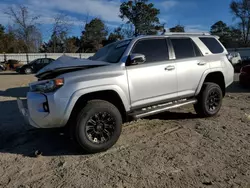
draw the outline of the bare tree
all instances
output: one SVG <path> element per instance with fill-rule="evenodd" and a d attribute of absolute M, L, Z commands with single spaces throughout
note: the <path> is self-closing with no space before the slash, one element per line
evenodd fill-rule
<path fill-rule="evenodd" d="M 54 17 L 53 32 L 57 32 L 55 33 L 59 34 L 63 32 L 67 33 L 68 34 L 70 30 L 70 26 L 72 25 L 70 22 L 70 20 L 68 16 L 68 15 L 60 13 L 58 14 Z"/>
<path fill-rule="evenodd" d="M 80 30 L 83 31 L 85 30 L 85 25 L 89 23 L 90 19 L 90 13 L 88 12 L 86 13 L 81 25 L 80 26 Z"/>
<path fill-rule="evenodd" d="M 243 42 L 246 46 L 248 44 L 250 31 L 250 1 L 248 0 L 234 0 L 230 5 L 231 10 L 232 12 L 235 16 L 237 18 L 241 21 L 240 22 L 239 24 L 241 28 L 243 37 Z"/>
<path fill-rule="evenodd" d="M 70 31 L 70 28 L 72 24 L 69 18 L 66 14 L 57 14 L 54 18 L 54 22 L 52 30 L 52 34 L 51 36 L 53 52 L 62 51 L 64 51 L 65 47 L 65 42 Z M 57 49 L 60 48 L 62 49 Z"/>
<path fill-rule="evenodd" d="M 40 17 L 36 15 L 32 15 L 28 9 L 28 8 L 22 5 L 17 5 L 13 6 L 10 6 L 5 12 L 5 14 L 9 16 L 12 20 L 14 24 L 13 28 L 15 29 L 13 30 L 15 34 L 18 39 L 23 41 L 24 45 L 24 51 L 27 52 L 35 51 L 37 43 L 42 40 L 41 38 L 41 34 L 37 28 L 37 26 L 36 28 L 37 22 L 36 22 L 39 18 Z M 36 44 L 33 43 L 35 42 Z"/>

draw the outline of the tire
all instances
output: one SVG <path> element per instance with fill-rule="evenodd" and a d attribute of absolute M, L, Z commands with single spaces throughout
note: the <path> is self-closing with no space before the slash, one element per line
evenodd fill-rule
<path fill-rule="evenodd" d="M 198 101 L 194 106 L 194 108 L 197 114 L 201 117 L 211 117 L 217 115 L 220 110 L 222 105 L 223 95 L 222 91 L 219 85 L 214 83 L 206 82 L 208 83 L 204 83 L 201 92 L 198 97 L 197 96 Z M 210 101 L 209 99 L 210 97 Z"/>
<path fill-rule="evenodd" d="M 32 72 L 33 71 L 29 68 L 25 68 L 24 72 L 26 73 L 24 74 L 31 74 Z"/>
<path fill-rule="evenodd" d="M 84 151 L 88 153 L 94 153 L 106 151 L 110 148 L 116 143 L 120 136 L 122 128 L 122 117 L 118 109 L 112 104 L 106 101 L 100 100 L 92 100 L 87 102 L 86 106 L 81 110 L 77 117 L 76 126 L 72 128 L 74 129 L 75 139 Z M 101 121 L 98 124 L 98 118 Z"/>

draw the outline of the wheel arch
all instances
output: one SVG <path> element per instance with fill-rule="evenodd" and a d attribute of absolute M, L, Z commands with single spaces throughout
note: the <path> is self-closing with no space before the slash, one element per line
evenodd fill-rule
<path fill-rule="evenodd" d="M 99 88 L 99 90 L 92 90 L 94 89 L 88 90 L 83 90 L 76 92 L 72 98 L 70 103 L 66 111 L 66 115 L 65 124 L 69 124 L 69 122 L 73 121 L 75 117 L 74 117 L 81 108 L 85 105 L 87 101 L 96 99 L 108 101 L 117 107 L 121 114 L 124 122 L 125 122 L 127 118 L 126 115 L 128 110 L 129 112 L 129 106 L 128 99 L 124 96 L 126 96 L 123 92 L 115 89 L 107 88 L 105 89 Z"/>
<path fill-rule="evenodd" d="M 226 91 L 225 82 L 225 78 L 223 72 L 221 70 L 217 70 L 212 72 L 207 72 L 206 75 L 205 73 L 202 79 L 196 92 L 196 96 L 199 95 L 199 94 L 204 83 L 209 82 L 215 83 L 219 85 L 222 91 L 223 95 L 224 98 Z"/>

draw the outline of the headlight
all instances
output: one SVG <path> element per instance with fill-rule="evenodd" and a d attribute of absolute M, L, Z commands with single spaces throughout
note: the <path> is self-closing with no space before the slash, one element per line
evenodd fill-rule
<path fill-rule="evenodd" d="M 56 78 L 58 79 L 49 80 L 42 83 L 40 83 L 33 85 L 30 86 L 30 91 L 33 92 L 42 92 L 46 93 L 55 91 L 56 90 L 64 85 L 64 79 L 62 78 Z"/>

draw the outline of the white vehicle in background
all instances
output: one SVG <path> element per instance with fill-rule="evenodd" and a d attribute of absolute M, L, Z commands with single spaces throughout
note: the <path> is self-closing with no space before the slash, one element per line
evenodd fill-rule
<path fill-rule="evenodd" d="M 236 52 L 232 52 L 228 54 L 228 58 L 229 60 L 232 64 L 233 65 L 234 65 L 238 64 L 242 62 L 242 59 L 240 53 Z"/>

